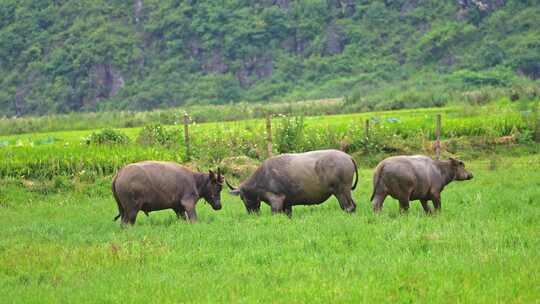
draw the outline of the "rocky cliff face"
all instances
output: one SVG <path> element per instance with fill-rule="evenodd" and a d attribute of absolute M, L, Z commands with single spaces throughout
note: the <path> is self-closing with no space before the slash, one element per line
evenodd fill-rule
<path fill-rule="evenodd" d="M 459 8 L 457 14 L 458 20 L 464 20 L 468 18 L 472 11 L 477 11 L 483 14 L 487 14 L 498 9 L 506 4 L 506 0 L 457 0 L 457 4 Z"/>
<path fill-rule="evenodd" d="M 504 6 L 506 2 L 505 0 L 457 0 L 458 5 L 463 9 L 467 9 L 476 8 L 480 10 L 481 11 L 491 11 L 495 10 L 500 7 Z"/>
<path fill-rule="evenodd" d="M 83 103 L 86 108 L 94 108 L 100 100 L 101 100 L 116 96 L 120 90 L 124 87 L 125 81 L 120 71 L 111 64 L 99 64 L 92 67 L 89 74 L 89 87 L 88 94 L 83 98 Z"/>
<path fill-rule="evenodd" d="M 245 59 L 241 67 L 237 69 L 236 74 L 237 79 L 242 87 L 248 87 L 254 83 L 258 80 L 264 79 L 270 77 L 273 71 L 273 64 L 272 57 L 263 55 L 261 56 L 256 56 Z"/>

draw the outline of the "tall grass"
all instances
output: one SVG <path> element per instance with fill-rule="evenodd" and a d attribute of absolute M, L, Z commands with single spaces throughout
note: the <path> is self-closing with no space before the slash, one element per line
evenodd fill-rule
<path fill-rule="evenodd" d="M 182 162 L 182 153 L 175 153 L 175 151 L 167 149 L 157 149 L 140 147 L 136 145 L 122 146 L 82 146 L 69 146 L 65 147 L 57 146 L 18 147 L 13 149 L 4 149 L 0 150 L 3 161 L 0 167 L 0 176 L 13 176 L 29 178 L 50 178 L 57 175 L 76 175 L 85 174 L 110 175 L 118 169 L 126 164 L 143 160 L 154 159 L 177 161 Z"/>
<path fill-rule="evenodd" d="M 140 112 L 123 111 L 90 113 L 71 113 L 36 117 L 0 118 L 0 135 L 75 130 L 86 130 L 98 128 L 126 128 L 139 127 L 151 124 L 175 125 L 181 123 L 184 113 L 188 112 L 192 120 L 199 123 L 217 121 L 230 121 L 264 117 L 268 113 L 278 113 L 290 115 L 312 115 L 347 113 L 352 110 L 345 108 L 341 99 L 327 99 L 323 100 L 302 101 L 291 103 L 270 103 L 266 104 L 250 103 L 237 103 L 225 105 L 205 105 Z"/>

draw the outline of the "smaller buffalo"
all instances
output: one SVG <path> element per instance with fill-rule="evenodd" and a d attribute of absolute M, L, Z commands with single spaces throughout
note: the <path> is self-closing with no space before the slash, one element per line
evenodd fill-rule
<path fill-rule="evenodd" d="M 306 205 L 321 204 L 332 195 L 336 196 L 342 209 L 347 212 L 354 212 L 356 207 L 351 195 L 351 190 L 355 189 L 358 179 L 357 166 L 353 159 L 346 153 L 336 150 L 322 150 L 296 154 L 284 154 L 267 159 L 254 173 L 237 188 L 225 183 L 232 189 L 231 194 L 240 196 L 248 212 L 259 213 L 261 201 L 270 205 L 273 213 L 283 213 L 292 216 L 292 205 Z M 356 173 L 356 179 L 353 186 L 353 178 Z"/>
<path fill-rule="evenodd" d="M 458 181 L 469 180 L 473 178 L 473 174 L 467 171 L 463 162 L 454 158 L 444 161 L 434 160 L 426 156 L 417 155 L 415 156 L 400 156 L 390 157 L 379 163 L 375 170 L 373 181 L 373 192 L 371 198 L 374 212 L 379 212 L 387 195 L 389 195 L 399 201 L 400 207 L 400 211 L 404 212 L 408 210 L 410 200 L 420 200 L 424 211 L 429 214 L 433 211 L 428 205 L 428 200 L 432 201 L 436 211 L 440 211 L 441 205 L 441 199 L 440 194 L 446 185 L 455 180 Z"/>
<path fill-rule="evenodd" d="M 142 211 L 147 215 L 152 211 L 167 209 L 173 209 L 179 218 L 187 219 L 193 222 L 197 221 L 196 204 L 199 199 L 203 198 L 211 205 L 214 210 L 221 210 L 220 198 L 222 186 L 224 179 L 218 167 L 217 174 L 210 170 L 209 173 L 194 172 L 174 162 L 150 161 L 143 161 L 136 163 L 130 164 L 121 169 L 113 179 L 112 184 L 113 195 L 117 203 L 119 214 L 114 220 L 121 218 L 122 225 L 135 223 L 138 212 Z"/>

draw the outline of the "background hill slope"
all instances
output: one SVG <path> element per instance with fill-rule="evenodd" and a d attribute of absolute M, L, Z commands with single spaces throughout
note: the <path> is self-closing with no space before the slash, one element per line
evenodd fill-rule
<path fill-rule="evenodd" d="M 386 103 L 389 108 L 405 107 L 421 99 L 418 94 L 431 94 L 427 99 L 430 103 L 444 102 L 446 94 L 488 86 L 507 88 L 524 83 L 536 85 L 540 76 L 540 2 L 532 0 L 492 0 L 414 1 L 320 0 L 195 1 L 151 0 L 118 1 L 88 0 L 81 1 L 61 0 L 53 1 L 5 0 L 0 3 L 0 116 L 111 109 L 141 110 L 197 103 L 223 103 L 238 101 L 320 98 L 348 95 L 355 101 L 377 106 Z"/>

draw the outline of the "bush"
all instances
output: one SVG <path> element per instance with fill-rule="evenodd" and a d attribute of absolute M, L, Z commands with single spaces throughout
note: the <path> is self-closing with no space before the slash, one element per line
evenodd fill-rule
<path fill-rule="evenodd" d="M 276 132 L 276 143 L 278 152 L 281 153 L 299 152 L 302 151 L 304 130 L 305 129 L 304 116 L 298 116 L 292 117 L 282 116 L 282 118 L 279 122 Z"/>
<path fill-rule="evenodd" d="M 126 144 L 130 143 L 129 137 L 123 133 L 112 129 L 105 129 L 99 132 L 94 132 L 82 141 L 89 145 L 92 144 L 101 145 L 122 144 Z"/>
<path fill-rule="evenodd" d="M 492 97 L 491 95 L 491 91 L 487 89 L 483 89 L 479 90 L 467 91 L 462 94 L 462 98 L 469 104 L 474 105 L 483 105 L 489 102 L 490 98 Z"/>
<path fill-rule="evenodd" d="M 408 51 L 409 55 L 418 63 L 425 64 L 425 62 L 433 62 L 439 60 L 450 53 L 449 50 L 456 45 L 463 41 L 466 41 L 474 33 L 475 29 L 472 25 L 464 25 L 457 22 L 447 22 L 443 23 L 433 24 L 430 30 L 426 32 L 419 38 L 418 42 L 410 47 Z"/>
<path fill-rule="evenodd" d="M 168 130 L 163 126 L 159 124 L 153 124 L 145 127 L 141 130 L 137 138 L 137 143 L 146 146 L 159 145 L 168 147 L 172 147 L 178 145 L 180 141 L 179 135 L 179 131 L 175 130 Z"/>
<path fill-rule="evenodd" d="M 504 70 L 495 70 L 480 72 L 473 71 L 467 70 L 461 70 L 452 74 L 452 80 L 462 82 L 465 87 L 482 87 L 486 86 L 499 87 L 506 87 L 510 85 L 512 81 L 513 75 L 511 72 Z"/>

